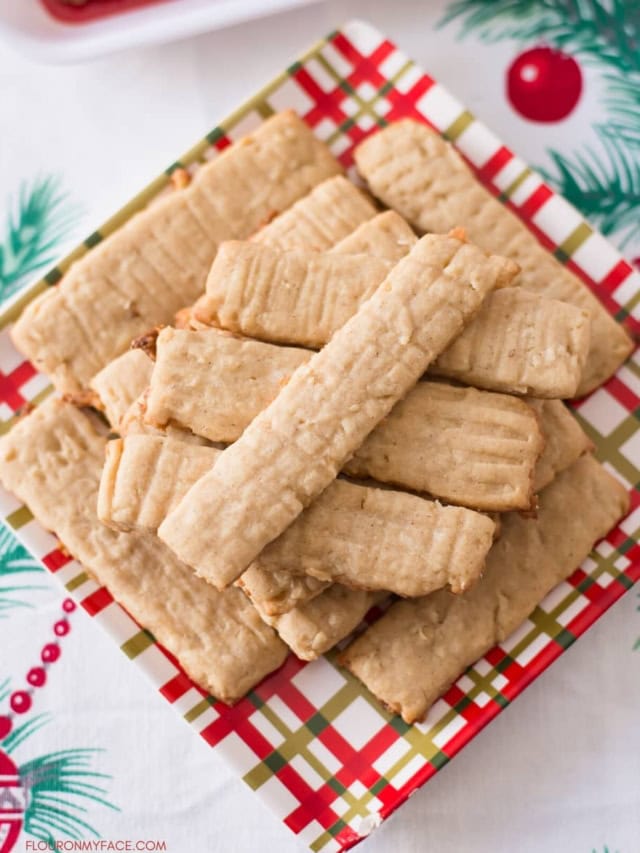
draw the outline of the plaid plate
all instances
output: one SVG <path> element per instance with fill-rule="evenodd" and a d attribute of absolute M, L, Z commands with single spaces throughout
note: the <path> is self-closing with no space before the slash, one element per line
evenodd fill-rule
<path fill-rule="evenodd" d="M 214 700 L 189 680 L 175 660 L 142 629 L 58 545 L 11 496 L 0 492 L 0 514 L 26 545 L 150 678 L 157 689 L 212 747 L 229 760 L 247 784 L 263 798 L 282 821 L 315 851 L 341 851 L 355 845 L 444 765 L 640 577 L 640 493 L 637 489 L 640 469 L 640 365 L 636 353 L 605 386 L 575 406 L 577 416 L 597 447 L 598 456 L 632 491 L 632 511 L 626 520 L 603 540 L 578 571 L 551 592 L 527 621 L 507 640 L 470 668 L 431 710 L 425 723 L 411 726 L 386 712 L 356 680 L 334 665 L 333 655 L 305 665 L 294 657 L 232 709 Z M 355 21 L 330 34 L 216 128 L 19 299 L 0 319 L 0 432 L 10 428 L 17 410 L 27 402 L 37 403 L 50 392 L 49 382 L 13 349 L 7 327 L 35 294 L 58 281 L 70 264 L 167 188 L 169 174 L 178 165 L 195 168 L 251 129 L 272 112 L 291 107 L 297 110 L 347 167 L 351 167 L 353 147 L 370 132 L 394 120 L 409 116 L 428 122 L 456 145 L 482 182 L 528 225 L 544 245 L 590 285 L 608 308 L 636 334 L 640 328 L 640 277 L 615 249 L 453 97 L 370 25 Z"/>

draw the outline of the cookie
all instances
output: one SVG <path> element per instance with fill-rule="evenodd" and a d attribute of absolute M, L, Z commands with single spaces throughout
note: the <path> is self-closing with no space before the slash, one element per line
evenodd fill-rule
<path fill-rule="evenodd" d="M 429 494 L 450 503 L 487 511 L 502 511 L 531 508 L 535 492 L 534 483 L 536 467 L 545 443 L 536 415 L 524 401 L 510 396 L 436 382 L 423 382 L 417 384 L 365 440 L 343 469 L 345 473 L 358 478 L 371 477 L 381 482 L 398 485 Z"/>
<path fill-rule="evenodd" d="M 133 403 L 149 385 L 154 364 L 141 349 L 130 349 L 112 361 L 91 379 L 89 387 L 97 396 L 98 407 L 104 412 L 110 424 L 115 431 L 120 431 L 122 420 Z"/>
<path fill-rule="evenodd" d="M 424 595 L 448 585 L 454 593 L 461 593 L 479 578 L 495 534 L 495 524 L 488 516 L 462 507 L 447 506 L 404 492 L 363 486 L 338 479 L 313 501 L 279 537 L 265 547 L 258 558 L 260 566 L 268 570 L 287 570 L 295 574 L 304 573 L 323 581 L 335 582 L 358 589 L 387 590 L 401 596 L 412 597 Z"/>
<path fill-rule="evenodd" d="M 289 343 L 317 349 L 321 348 L 341 326 L 354 315 L 363 301 L 370 297 L 387 276 L 394 265 L 388 261 L 365 255 L 311 252 L 299 250 L 282 252 L 258 243 L 234 241 L 222 244 L 207 278 L 206 294 L 195 304 L 193 314 L 198 321 L 272 343 Z"/>
<path fill-rule="evenodd" d="M 471 240 L 489 251 L 499 251 L 514 259 L 522 267 L 518 281 L 523 288 L 553 299 L 564 301 L 590 312 L 592 329 L 589 354 L 577 395 L 582 396 L 600 385 L 611 376 L 631 352 L 632 342 L 624 329 L 608 313 L 589 289 L 569 270 L 556 260 L 516 216 L 489 193 L 475 178 L 459 154 L 436 133 L 423 124 L 412 120 L 404 120 L 392 124 L 369 137 L 356 148 L 355 158 L 358 169 L 374 195 L 396 210 L 420 231 L 447 232 L 451 227 L 463 226 Z"/>
<path fill-rule="evenodd" d="M 344 472 L 359 478 L 367 477 L 428 494 L 446 501 L 476 509 L 498 511 L 532 507 L 534 471 L 543 443 L 535 414 L 522 400 L 504 395 L 432 382 L 418 382 L 368 437 L 344 467 Z M 272 401 L 297 365 L 311 359 L 311 352 L 235 338 L 213 329 L 199 332 L 164 329 L 157 340 L 157 361 L 152 375 L 147 417 L 162 429 L 171 424 L 181 426 L 214 441 L 235 441 L 256 415 Z"/>
<path fill-rule="evenodd" d="M 281 250 L 287 250 L 303 247 L 310 251 L 326 251 L 352 232 L 360 225 L 376 215 L 377 209 L 368 194 L 359 189 L 343 175 L 338 175 L 321 182 L 309 193 L 262 228 L 254 235 L 253 240 Z"/>
<path fill-rule="evenodd" d="M 186 428 L 213 441 L 232 442 L 238 438 L 257 413 L 266 407 L 297 368 L 312 356 L 308 351 L 280 347 L 238 338 L 215 330 L 198 332 L 165 328 L 159 334 L 156 345 L 156 359 L 146 403 L 145 421 L 156 427 L 165 428 L 170 425 Z"/>
<path fill-rule="evenodd" d="M 272 617 L 258 609 L 267 623 L 276 629 L 281 638 L 301 660 L 311 661 L 328 651 L 350 634 L 360 623 L 368 611 L 377 603 L 386 597 L 385 593 L 376 593 L 348 588 L 335 584 L 311 600 L 299 605 L 280 616 Z"/>
<path fill-rule="evenodd" d="M 242 585 L 254 601 L 257 571 L 262 575 L 263 591 L 267 572 L 279 577 L 282 586 L 285 574 L 306 574 L 325 583 L 337 581 L 356 588 L 388 590 L 404 596 L 423 595 L 448 584 L 454 592 L 462 592 L 479 577 L 495 533 L 495 524 L 489 517 L 465 508 L 444 506 L 407 493 L 360 485 L 337 479 L 275 540 L 264 549 L 253 565 L 256 569 Z M 134 435 L 108 442 L 98 498 L 98 517 L 116 529 L 155 532 L 165 515 L 174 509 L 191 487 L 220 460 L 221 452 L 213 448 L 185 445 L 178 440 L 144 435 Z M 320 587 L 309 583 L 298 591 L 291 589 L 288 596 L 308 599 Z M 268 597 L 278 596 L 272 589 Z"/>
<path fill-rule="evenodd" d="M 91 378 L 113 359 L 127 349 L 132 339 L 154 325 L 170 322 L 178 309 L 193 302 L 203 290 L 206 276 L 219 244 L 224 240 L 249 237 L 272 213 L 283 211 L 320 182 L 342 170 L 337 162 L 302 120 L 290 111 L 274 116 L 200 170 L 188 187 L 156 200 L 74 263 L 57 286 L 51 287 L 29 304 L 11 331 L 17 348 L 64 393 L 77 393 L 86 388 Z"/>
<path fill-rule="evenodd" d="M 509 288 L 504 291 L 491 294 L 474 321 L 431 366 L 431 373 L 487 389 L 544 398 L 570 398 L 576 396 L 588 356 L 591 330 L 590 313 L 558 300 L 543 298 L 519 288 Z"/>
<path fill-rule="evenodd" d="M 280 666 L 288 650 L 272 629 L 266 626 L 241 590 L 233 588 L 221 593 L 198 578 L 155 537 L 142 533 L 120 533 L 100 524 L 95 509 L 106 440 L 93 429 L 90 421 L 78 408 L 51 397 L 0 440 L 0 477 L 4 486 L 27 504 L 42 526 L 55 532 L 69 552 L 120 602 L 140 625 L 152 633 L 178 659 L 191 678 L 216 697 L 228 703 L 239 699 L 268 673 Z"/>
<path fill-rule="evenodd" d="M 350 234 L 343 238 L 339 243 L 328 249 L 329 253 L 350 254 L 363 254 L 376 258 L 396 263 L 409 252 L 418 239 L 408 223 L 398 214 L 394 211 L 385 211 L 364 222 Z M 306 248 L 302 244 L 299 248 Z"/>
<path fill-rule="evenodd" d="M 443 590 L 423 598 L 396 603 L 344 652 L 341 663 L 362 681 L 384 704 L 408 723 L 423 719 L 430 707 L 468 667 L 496 644 L 506 639 L 526 618 L 551 589 L 570 574 L 588 554 L 594 542 L 606 534 L 628 511 L 629 499 L 625 489 L 590 455 L 586 455 L 561 474 L 541 495 L 537 519 L 528 519 L 514 513 L 503 516 L 502 534 L 490 551 L 483 579 L 466 594 L 455 597 Z"/>
<path fill-rule="evenodd" d="M 534 481 L 534 492 L 539 492 L 552 482 L 558 474 L 568 468 L 583 455 L 594 449 L 594 445 L 564 403 L 558 400 L 538 400 L 528 399 L 528 403 L 534 410 L 538 416 L 544 439 L 544 449 L 536 465 Z"/>
<path fill-rule="evenodd" d="M 97 512 L 99 520 L 115 529 L 127 532 L 133 530 L 154 533 L 168 512 L 175 506 L 190 487 L 213 466 L 221 451 L 211 447 L 187 443 L 176 438 L 144 434 L 129 434 L 125 438 L 108 441 L 105 450 L 105 460 L 98 493 Z"/>
<path fill-rule="evenodd" d="M 507 285 L 518 270 L 512 262 L 498 256 L 488 256 L 474 246 L 450 236 L 429 235 L 421 239 L 374 293 L 320 352 L 298 368 L 274 401 L 253 420 L 238 440 L 221 454 L 213 469 L 197 482 L 159 528 L 159 535 L 180 558 L 220 589 L 233 582 L 270 541 L 279 536 L 330 483 L 367 435 L 416 382 L 430 363 L 446 348 L 478 311 L 484 299 L 495 287 Z"/>
<path fill-rule="evenodd" d="M 305 575 L 296 575 L 284 569 L 266 569 L 261 566 L 259 556 L 240 577 L 236 583 L 248 596 L 263 618 L 278 616 L 313 599 L 331 586 L 330 582 L 321 581 L 316 578 Z"/>

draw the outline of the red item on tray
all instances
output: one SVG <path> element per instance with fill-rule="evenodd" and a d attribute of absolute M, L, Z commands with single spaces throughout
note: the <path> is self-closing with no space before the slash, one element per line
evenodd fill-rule
<path fill-rule="evenodd" d="M 41 0 L 42 4 L 50 15 L 59 21 L 72 24 L 89 22 L 99 18 L 131 10 L 154 3 L 160 2 L 160 0 Z"/>

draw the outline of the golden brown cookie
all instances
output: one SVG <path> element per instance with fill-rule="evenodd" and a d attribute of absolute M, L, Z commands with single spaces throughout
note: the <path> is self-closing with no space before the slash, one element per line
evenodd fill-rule
<path fill-rule="evenodd" d="M 457 597 L 442 591 L 423 598 L 395 603 L 383 617 L 354 642 L 342 656 L 342 663 L 353 673 L 388 707 L 409 723 L 422 719 L 430 707 L 468 666 L 513 632 L 552 588 L 571 573 L 588 554 L 594 542 L 606 534 L 628 511 L 629 499 L 625 489 L 589 454 L 564 471 L 541 495 L 538 516 L 535 520 L 513 513 L 504 516 L 501 535 L 490 552 L 483 579 L 469 592 Z"/>
<path fill-rule="evenodd" d="M 95 432 L 89 419 L 73 405 L 51 398 L 18 423 L 0 442 L 0 477 L 4 486 L 24 501 L 44 527 L 55 532 L 67 549 L 99 583 L 105 585 L 116 599 L 178 659 L 190 677 L 222 701 L 235 702 L 268 673 L 279 667 L 286 655 L 286 647 L 261 619 L 242 591 L 233 588 L 221 593 L 200 579 L 153 536 L 142 533 L 119 533 L 101 524 L 95 510 L 106 439 Z"/>
<path fill-rule="evenodd" d="M 386 204 L 396 210 L 420 231 L 446 232 L 452 227 L 463 226 L 470 239 L 487 250 L 500 252 L 517 261 L 521 268 L 518 280 L 522 287 L 544 296 L 563 301 L 590 312 L 592 325 L 590 351 L 578 392 L 581 396 L 597 387 L 610 377 L 630 353 L 632 342 L 622 326 L 614 320 L 587 287 L 574 274 L 555 259 L 516 216 L 491 195 L 475 178 L 458 153 L 436 133 L 421 123 L 407 119 L 393 124 L 370 136 L 355 150 L 356 165 L 372 192 Z"/>
<path fill-rule="evenodd" d="M 494 288 L 508 284 L 518 270 L 514 263 L 450 236 L 429 235 L 421 239 L 374 293 L 321 351 L 297 369 L 271 405 L 261 412 L 233 445 L 224 451 L 211 471 L 197 482 L 159 528 L 159 537 L 202 576 L 221 589 L 233 582 L 269 542 L 276 538 L 332 481 L 342 466 L 396 402 L 410 390 L 430 363 L 446 348 L 478 311 L 484 299 Z"/>
<path fill-rule="evenodd" d="M 43 372 L 49 375 L 58 389 L 68 394 L 84 390 L 93 376 L 128 347 L 132 339 L 157 324 L 170 322 L 177 310 L 193 302 L 203 290 L 207 272 L 222 240 L 249 237 L 269 215 L 284 210 L 322 181 L 342 170 L 327 148 L 295 114 L 288 110 L 265 121 L 256 131 L 233 145 L 210 163 L 202 167 L 187 187 L 155 201 L 74 263 L 58 285 L 51 287 L 29 304 L 13 328 L 12 336 L 17 348 Z"/>

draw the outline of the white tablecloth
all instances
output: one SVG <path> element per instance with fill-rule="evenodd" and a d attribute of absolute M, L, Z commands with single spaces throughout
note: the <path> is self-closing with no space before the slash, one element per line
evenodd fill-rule
<path fill-rule="evenodd" d="M 585 68 L 585 96 L 569 119 L 556 125 L 530 124 L 511 110 L 503 94 L 505 69 L 523 46 L 504 39 L 491 47 L 476 40 L 458 41 L 454 25 L 434 31 L 443 4 L 405 0 L 391 2 L 328 2 L 169 46 L 137 50 L 78 67 L 37 67 L 0 45 L 0 202 L 39 175 L 56 174 L 80 216 L 71 238 L 82 237 L 273 73 L 279 71 L 303 47 L 351 16 L 368 17 L 465 102 L 517 152 L 536 165 L 548 165 L 547 147 L 569 151 L 598 118 L 598 70 Z M 388 851 L 443 853 L 604 853 L 640 852 L 640 667 L 638 595 L 633 589 L 563 657 L 387 823 L 361 846 L 368 853 Z M 21 762 L 60 749 L 88 747 L 104 750 L 91 756 L 91 767 L 112 777 L 101 781 L 112 808 L 93 802 L 82 817 L 105 839 L 163 839 L 171 853 L 213 853 L 299 850 L 298 842 L 151 689 L 128 660 L 84 614 L 75 611 L 62 656 L 34 710 L 51 716 L 20 748 Z M 0 681 L 19 687 L 60 611 L 61 592 L 47 575 L 25 574 L 27 608 L 10 608 L 0 618 Z M 30 837 L 23 833 L 16 849 L 24 849 Z"/>

